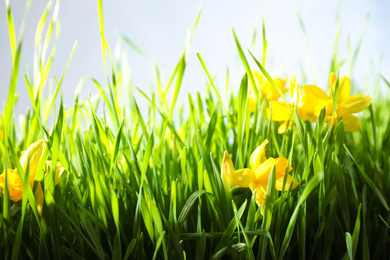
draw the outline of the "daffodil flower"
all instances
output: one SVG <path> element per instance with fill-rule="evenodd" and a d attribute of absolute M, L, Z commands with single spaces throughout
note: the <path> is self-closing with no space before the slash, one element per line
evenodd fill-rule
<path fill-rule="evenodd" d="M 256 94 L 260 89 L 260 99 L 266 98 L 268 101 L 272 100 L 276 100 L 281 97 L 280 96 L 280 95 L 273 85 L 258 72 L 252 69 L 252 72 L 255 77 L 257 85 L 259 86 L 254 86 L 250 89 L 249 100 L 248 104 L 249 110 L 252 114 L 257 108 L 257 94 Z M 277 77 L 273 77 L 274 81 L 281 91 L 283 93 L 287 92 L 286 86 L 287 78 L 283 79 Z"/>
<path fill-rule="evenodd" d="M 310 121 L 311 122 L 315 122 L 321 110 L 325 105 L 326 109 L 326 115 L 325 120 L 328 122 L 337 122 L 337 116 L 344 122 L 345 130 L 351 132 L 359 131 L 361 128 L 361 124 L 360 119 L 353 114 L 361 112 L 369 106 L 372 100 L 369 96 L 363 95 L 354 95 L 350 96 L 351 88 L 349 77 L 342 77 L 339 82 L 338 101 L 337 99 L 336 109 L 337 115 L 336 113 L 332 119 L 333 105 L 333 99 L 331 94 L 329 95 L 319 87 L 312 85 L 307 85 L 303 87 L 304 92 L 298 113 L 301 119 Z M 335 78 L 334 74 L 331 74 L 331 88 L 333 93 L 335 89 Z"/>
<path fill-rule="evenodd" d="M 272 107 L 271 118 L 272 121 L 276 121 L 283 122 L 278 129 L 278 133 L 281 134 L 285 133 L 292 125 L 292 114 L 293 104 L 279 101 L 277 100 L 272 100 L 269 107 L 266 109 L 266 115 L 269 120 L 271 107 Z M 290 91 L 291 97 L 295 104 L 298 104 L 301 96 L 302 96 L 302 92 L 301 87 L 296 81 L 295 75 L 292 75 L 289 80 L 290 84 Z"/>
<path fill-rule="evenodd" d="M 22 167 L 24 171 L 29 173 L 29 183 L 31 188 L 33 188 L 34 181 L 38 166 L 42 158 L 45 147 L 45 143 L 43 140 L 39 140 L 31 145 L 30 146 L 27 151 L 23 151 L 20 158 L 20 162 Z M 16 202 L 22 199 L 23 195 L 23 187 L 18 171 L 13 169 L 8 169 L 8 181 L 9 193 L 11 200 Z M 43 191 L 40 183 L 39 182 L 35 194 L 35 198 L 39 215 L 42 215 L 43 197 Z M 57 185 L 60 179 L 60 177 L 65 170 L 65 169 L 60 162 L 57 162 L 55 173 L 55 185 Z M 3 190 L 5 187 L 5 170 L 0 176 L 0 186 Z M 49 173 L 52 166 L 52 162 L 47 160 L 46 165 L 46 174 Z"/>
<path fill-rule="evenodd" d="M 266 150 L 265 147 L 268 142 L 267 138 L 252 154 L 250 158 L 250 168 L 246 168 L 237 170 L 234 169 L 234 165 L 227 152 L 225 152 L 222 164 L 222 172 L 229 182 L 240 187 L 250 188 L 253 193 L 256 189 L 256 197 L 255 199 L 258 206 L 264 206 L 266 199 L 267 187 L 269 178 L 273 165 L 275 165 L 276 171 L 276 181 L 275 190 L 283 190 L 284 177 L 286 180 L 284 190 L 292 189 L 296 188 L 300 183 L 296 182 L 289 173 L 286 177 L 286 172 L 288 161 L 287 159 L 283 157 L 273 158 L 271 157 L 267 159 L 265 154 Z M 289 171 L 291 171 L 293 167 L 289 167 Z M 265 207 L 262 207 L 262 214 Z"/>

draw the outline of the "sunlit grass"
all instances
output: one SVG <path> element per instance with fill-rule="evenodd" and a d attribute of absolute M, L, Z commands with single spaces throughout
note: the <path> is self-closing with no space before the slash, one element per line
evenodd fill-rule
<path fill-rule="evenodd" d="M 281 103 L 288 104 L 294 100 L 289 93 L 281 90 L 265 68 L 267 47 L 264 20 L 262 30 L 262 57 L 258 57 L 241 46 L 237 32 L 233 32 L 238 54 L 246 71 L 236 91 L 218 86 L 207 65 L 208 57 L 197 54 L 207 80 L 204 92 L 190 95 L 184 105 L 177 104 L 186 68 L 189 47 L 194 36 L 201 12 L 195 19 L 182 53 L 168 82 L 162 82 L 157 65 L 155 92 L 145 93 L 131 85 L 125 67 L 115 60 L 105 39 L 102 0 L 97 0 L 106 83 L 86 78 L 80 80 L 73 105 L 65 106 L 62 101 L 62 82 L 76 46 L 72 50 L 62 75 L 53 79 L 55 86 L 53 96 L 42 95 L 47 86 L 58 37 L 58 1 L 54 7 L 53 17 L 48 17 L 51 4 L 45 9 L 36 30 L 33 74 L 24 74 L 25 82 L 18 82 L 23 31 L 16 37 L 9 1 L 5 1 L 13 65 L 7 100 L 0 121 L 0 168 L 5 184 L 1 194 L 0 213 L 0 259 L 32 258 L 55 259 L 65 258 L 162 259 L 247 259 L 338 259 L 343 258 L 386 259 L 390 257 L 389 239 L 390 217 L 388 202 L 390 198 L 390 143 L 389 100 L 383 95 L 374 98 L 369 107 L 359 114 L 362 130 L 353 133 L 347 132 L 338 112 L 339 66 L 336 43 L 330 70 L 337 75 L 334 92 L 330 93 L 331 110 L 321 109 L 315 123 L 302 120 L 297 102 L 289 107 L 289 126 L 283 134 L 277 133 L 281 122 L 272 122 L 272 101 L 256 98 L 256 110 L 251 112 L 248 105 L 251 90 L 258 98 L 262 94 L 253 71 L 257 71 L 278 91 Z M 276 168 L 269 170 L 265 204 L 261 206 L 256 197 L 257 191 L 229 184 L 221 167 L 225 151 L 229 154 L 235 169 L 250 168 L 251 153 L 268 138 L 266 157 L 284 157 L 293 170 L 289 174 L 300 184 L 295 188 L 275 190 Z M 45 140 L 32 188 L 29 183 L 29 165 L 20 164 L 21 153 L 38 140 Z M 29 94 L 32 108 L 19 125 L 13 112 L 16 101 L 16 86 Z M 17 170 L 23 187 L 23 199 L 15 202 L 10 198 L 9 169 Z M 80 99 L 80 91 L 86 79 L 92 81 L 99 93 L 84 100 Z M 55 169 L 46 170 L 46 160 L 61 164 L 65 170 L 56 184 Z M 43 212 L 37 210 L 37 187 L 43 187 Z M 362 41 L 362 37 L 349 60 L 350 75 Z M 390 85 L 382 75 L 374 89 L 380 92 L 380 84 Z M 130 47 L 143 52 L 125 36 L 120 36 Z M 131 93 L 128 101 L 120 96 L 123 92 Z M 327 120 L 327 113 L 338 120 Z M 352 93 L 359 91 L 352 87 Z"/>

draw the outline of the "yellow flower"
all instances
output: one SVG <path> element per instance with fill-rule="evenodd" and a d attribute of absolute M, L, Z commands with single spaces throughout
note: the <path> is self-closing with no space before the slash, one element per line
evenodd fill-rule
<path fill-rule="evenodd" d="M 8 179 L 9 193 L 11 200 L 16 201 L 22 200 L 23 186 L 18 173 L 17 170 L 9 169 L 8 170 Z M 5 187 L 5 170 L 0 176 L 0 186 L 3 190 Z"/>
<path fill-rule="evenodd" d="M 293 104 L 283 102 L 276 100 L 272 100 L 269 107 L 267 108 L 266 113 L 267 118 L 269 119 L 271 106 L 272 106 L 272 111 L 271 120 L 276 121 L 283 122 L 278 129 L 278 133 L 281 134 L 287 131 L 291 127 L 292 123 L 292 114 Z M 301 86 L 296 83 L 295 75 L 292 75 L 289 80 L 290 82 L 290 91 L 291 97 L 295 104 L 299 103 L 300 98 L 302 94 Z"/>
<path fill-rule="evenodd" d="M 271 107 L 272 105 L 272 109 L 271 120 L 274 121 L 279 121 L 284 122 L 279 126 L 278 131 L 279 134 L 285 133 L 287 129 L 291 127 L 292 121 L 292 116 L 291 112 L 293 108 L 292 104 L 279 101 L 274 100 L 276 101 L 271 101 L 270 105 L 271 106 L 267 108 L 266 113 L 268 119 L 269 119 Z"/>
<path fill-rule="evenodd" d="M 265 146 L 266 146 L 268 142 L 267 138 L 252 154 L 250 158 L 250 168 L 246 168 L 238 170 L 234 170 L 233 163 L 226 152 L 222 164 L 222 172 L 230 183 L 243 187 L 249 187 L 253 193 L 256 189 L 256 202 L 259 206 L 263 206 L 265 203 L 269 176 L 274 164 L 276 168 L 276 181 L 275 190 L 283 190 L 283 184 L 286 173 L 288 160 L 284 157 L 274 158 L 266 158 L 265 152 L 266 152 Z M 284 189 L 287 190 L 291 187 L 293 189 L 297 187 L 299 183 L 293 179 L 291 175 L 287 174 L 286 178 L 286 183 Z M 292 167 L 288 170 L 291 171 Z M 263 207 L 262 212 L 263 214 Z"/>
<path fill-rule="evenodd" d="M 252 69 L 252 72 L 255 78 L 255 80 L 258 85 L 259 86 L 254 86 L 250 89 L 249 100 L 249 110 L 252 114 L 257 108 L 257 95 L 254 91 L 258 92 L 260 89 L 260 99 L 263 99 L 265 97 L 268 101 L 272 100 L 276 100 L 281 97 L 280 96 L 280 95 L 270 82 L 266 79 L 258 72 Z M 277 77 L 273 77 L 274 81 L 281 91 L 283 93 L 287 92 L 286 86 L 287 78 L 283 79 Z"/>
<path fill-rule="evenodd" d="M 303 87 L 304 93 L 305 93 L 300 104 L 300 108 L 298 111 L 300 118 L 311 122 L 315 122 L 321 110 L 325 105 L 326 109 L 326 115 L 325 119 L 328 123 L 332 121 L 337 122 L 337 116 L 344 122 L 345 130 L 351 132 L 359 131 L 361 128 L 361 123 L 359 118 L 353 115 L 362 111 L 370 105 L 372 100 L 369 96 L 363 95 L 356 95 L 350 96 L 351 88 L 349 77 L 342 77 L 339 82 L 339 90 L 336 110 L 337 114 L 336 113 L 332 119 L 333 103 L 332 95 L 328 95 L 325 91 L 313 85 L 307 85 Z M 332 91 L 335 89 L 335 77 L 332 73 L 330 82 Z"/>
<path fill-rule="evenodd" d="M 34 181 L 38 166 L 41 160 L 46 145 L 43 139 L 31 144 L 27 151 L 23 151 L 20 158 L 20 162 L 22 167 L 24 171 L 29 173 L 29 183 L 31 188 L 33 188 Z M 23 187 L 18 171 L 12 169 L 8 169 L 8 181 L 9 193 L 11 200 L 16 202 L 22 199 L 23 193 Z M 39 182 L 35 194 L 36 203 L 39 215 L 43 214 L 42 213 L 43 199 L 43 191 Z M 57 162 L 55 174 L 55 185 L 57 185 L 61 176 L 65 169 L 60 162 Z M 5 187 L 5 170 L 0 176 L 0 186 L 3 190 Z M 49 173 L 52 166 L 52 162 L 47 160 L 46 165 L 46 173 Z"/>

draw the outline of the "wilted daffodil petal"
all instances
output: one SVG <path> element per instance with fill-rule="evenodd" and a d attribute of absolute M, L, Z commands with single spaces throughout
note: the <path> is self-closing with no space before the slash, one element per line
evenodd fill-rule
<path fill-rule="evenodd" d="M 267 138 L 252 154 L 250 158 L 250 169 L 248 168 L 231 171 L 230 170 L 235 168 L 230 163 L 228 155 L 225 151 L 225 153 L 222 165 L 223 172 L 227 174 L 227 178 L 229 182 L 235 185 L 243 187 L 249 187 L 253 193 L 256 189 L 256 202 L 259 206 L 263 206 L 265 203 L 268 183 L 271 171 L 274 166 L 276 171 L 276 182 L 275 189 L 279 190 L 283 190 L 284 177 L 286 181 L 284 189 L 296 188 L 299 184 L 292 177 L 292 176 L 286 173 L 288 161 L 285 157 L 271 158 L 266 159 L 265 148 L 268 142 Z M 292 169 L 291 165 L 288 170 L 289 171 L 293 170 Z"/>

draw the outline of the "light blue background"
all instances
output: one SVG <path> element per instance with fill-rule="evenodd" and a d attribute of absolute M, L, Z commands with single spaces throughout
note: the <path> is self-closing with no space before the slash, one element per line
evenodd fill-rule
<path fill-rule="evenodd" d="M 244 68 L 239 58 L 231 30 L 234 27 L 244 49 L 251 48 L 254 28 L 257 20 L 260 20 L 257 32 L 258 37 L 254 53 L 261 60 L 261 16 L 264 14 L 268 44 L 267 68 L 272 75 L 289 76 L 295 72 L 298 81 L 302 82 L 300 61 L 304 66 L 308 79 L 306 84 L 315 83 L 326 89 L 336 30 L 337 12 L 340 1 L 241 1 L 220 0 L 204 2 L 199 24 L 194 37 L 179 99 L 182 103 L 187 103 L 187 93 L 203 92 L 206 88 L 204 72 L 196 55 L 197 51 L 201 54 L 210 72 L 217 75 L 216 83 L 224 90 L 226 70 L 229 66 L 230 86 L 237 91 Z M 123 33 L 148 54 L 146 60 L 128 46 L 123 45 L 131 71 L 131 80 L 133 84 L 148 93 L 152 90 L 156 90 L 153 64 L 156 59 L 165 85 L 184 49 L 187 27 L 192 30 L 201 1 L 134 1 L 114 0 L 103 2 L 105 30 L 107 41 L 113 53 L 118 41 L 118 33 Z M 85 76 L 96 78 L 105 87 L 105 80 L 98 20 L 97 1 L 87 0 L 67 0 L 60 3 L 59 19 L 61 24 L 61 30 L 57 51 L 50 74 L 51 83 L 54 76 L 60 78 L 74 43 L 77 39 L 77 47 L 63 82 L 62 89 L 65 104 L 69 107 L 73 105 L 74 94 L 78 81 Z M 346 0 L 341 3 L 341 29 L 339 49 L 339 57 L 348 61 L 347 40 L 349 35 L 352 48 L 354 50 L 365 27 L 367 14 L 370 13 L 365 36 L 353 73 L 354 83 L 353 88 L 359 88 L 372 95 L 374 78 L 381 73 L 390 80 L 390 14 L 390 1 L 378 1 Z M 38 22 L 47 2 L 35 0 L 32 4 L 28 17 L 24 37 L 21 64 L 17 92 L 20 98 L 15 111 L 16 115 L 24 114 L 30 103 L 23 77 L 28 68 L 32 72 L 33 64 L 33 52 L 35 32 Z M 0 6 L 0 103 L 3 107 L 7 96 L 12 64 L 4 0 Z M 10 1 L 17 33 L 18 35 L 26 0 Z M 99 93 L 88 79 L 83 88 L 82 97 L 84 101 L 89 92 L 93 95 Z M 295 9 L 299 11 L 309 37 L 308 42 L 300 28 Z M 348 71 L 347 61 L 341 68 L 341 75 L 346 75 Z"/>

